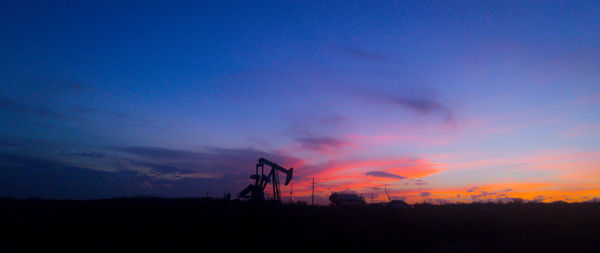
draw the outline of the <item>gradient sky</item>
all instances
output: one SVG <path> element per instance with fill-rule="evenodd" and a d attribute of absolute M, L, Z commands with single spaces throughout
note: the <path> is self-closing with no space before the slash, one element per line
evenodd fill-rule
<path fill-rule="evenodd" d="M 386 185 L 392 198 L 411 202 L 470 202 L 518 198 L 541 201 L 584 201 L 600 196 L 600 2 L 594 1 L 420 1 L 322 3 L 277 1 L 253 1 L 210 3 L 206 1 L 180 2 L 76 1 L 1 1 L 0 14 L 0 197 L 74 198 L 78 199 L 138 196 L 189 197 L 235 195 L 247 185 L 257 159 L 264 157 L 296 171 L 292 186 L 283 187 L 283 196 L 288 199 L 293 186 L 294 199 L 306 200 L 310 193 L 310 178 L 316 178 L 317 201 L 324 204 L 332 191 L 353 191 L 378 201 L 388 200 L 382 190 Z"/>

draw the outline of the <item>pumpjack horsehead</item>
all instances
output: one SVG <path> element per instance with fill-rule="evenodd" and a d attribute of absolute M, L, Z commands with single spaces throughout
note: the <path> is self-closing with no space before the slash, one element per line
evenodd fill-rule
<path fill-rule="evenodd" d="M 239 197 L 249 199 L 253 201 L 260 201 L 264 200 L 264 191 L 268 183 L 272 182 L 273 195 L 273 199 L 277 201 L 281 201 L 280 196 L 279 184 L 278 179 L 279 181 L 278 173 L 280 172 L 286 175 L 285 183 L 286 187 L 290 182 L 292 178 L 293 172 L 293 167 L 288 170 L 264 158 L 260 158 L 256 166 L 256 170 L 255 174 L 249 177 L 254 180 L 254 184 L 248 185 L 244 190 L 240 192 Z M 264 165 L 267 165 L 271 167 L 270 171 L 267 175 L 265 174 Z M 260 175 L 259 172 L 259 167 L 260 169 Z"/>

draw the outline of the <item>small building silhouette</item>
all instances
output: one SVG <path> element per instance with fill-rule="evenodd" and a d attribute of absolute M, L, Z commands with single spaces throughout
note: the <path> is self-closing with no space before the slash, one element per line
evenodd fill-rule
<path fill-rule="evenodd" d="M 341 193 L 333 192 L 329 197 L 332 206 L 354 205 L 362 205 L 366 204 L 366 203 L 363 197 L 353 193 Z"/>

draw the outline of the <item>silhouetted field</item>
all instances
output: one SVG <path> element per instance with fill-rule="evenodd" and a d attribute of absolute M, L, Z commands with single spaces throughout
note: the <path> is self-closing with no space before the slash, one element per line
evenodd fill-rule
<path fill-rule="evenodd" d="M 406 252 L 425 251 L 488 252 L 492 251 L 577 252 L 600 252 L 600 203 L 568 204 L 481 204 L 436 206 L 432 205 L 417 205 L 413 208 L 399 209 L 380 206 L 360 206 L 340 208 L 296 205 L 251 206 L 240 202 L 228 202 L 214 199 L 175 199 L 134 198 L 86 201 L 23 200 L 7 199 L 0 200 L 0 223 L 3 252 L 21 252 L 41 249 L 45 252 L 57 249 L 61 252 L 86 252 L 93 251 L 116 252 L 175 252 L 179 251 L 210 252 L 225 252 L 228 248 L 242 252 L 253 251 L 305 252 L 316 251 L 343 252 Z"/>

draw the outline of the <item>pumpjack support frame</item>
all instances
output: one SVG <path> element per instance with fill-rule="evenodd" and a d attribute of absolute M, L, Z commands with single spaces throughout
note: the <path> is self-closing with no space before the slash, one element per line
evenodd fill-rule
<path fill-rule="evenodd" d="M 264 158 L 259 158 L 256 167 L 255 173 L 249 177 L 254 180 L 254 183 L 247 186 L 244 190 L 239 193 L 239 197 L 249 199 L 253 201 L 262 201 L 265 199 L 264 195 L 264 191 L 268 184 L 271 183 L 273 191 L 273 200 L 281 201 L 280 195 L 279 182 L 279 172 L 284 173 L 286 177 L 284 184 L 287 186 L 293 178 L 293 168 L 287 169 L 284 168 L 275 163 L 268 160 Z M 264 165 L 268 165 L 271 169 L 269 173 L 265 175 Z M 260 168 L 260 174 L 258 173 Z"/>

